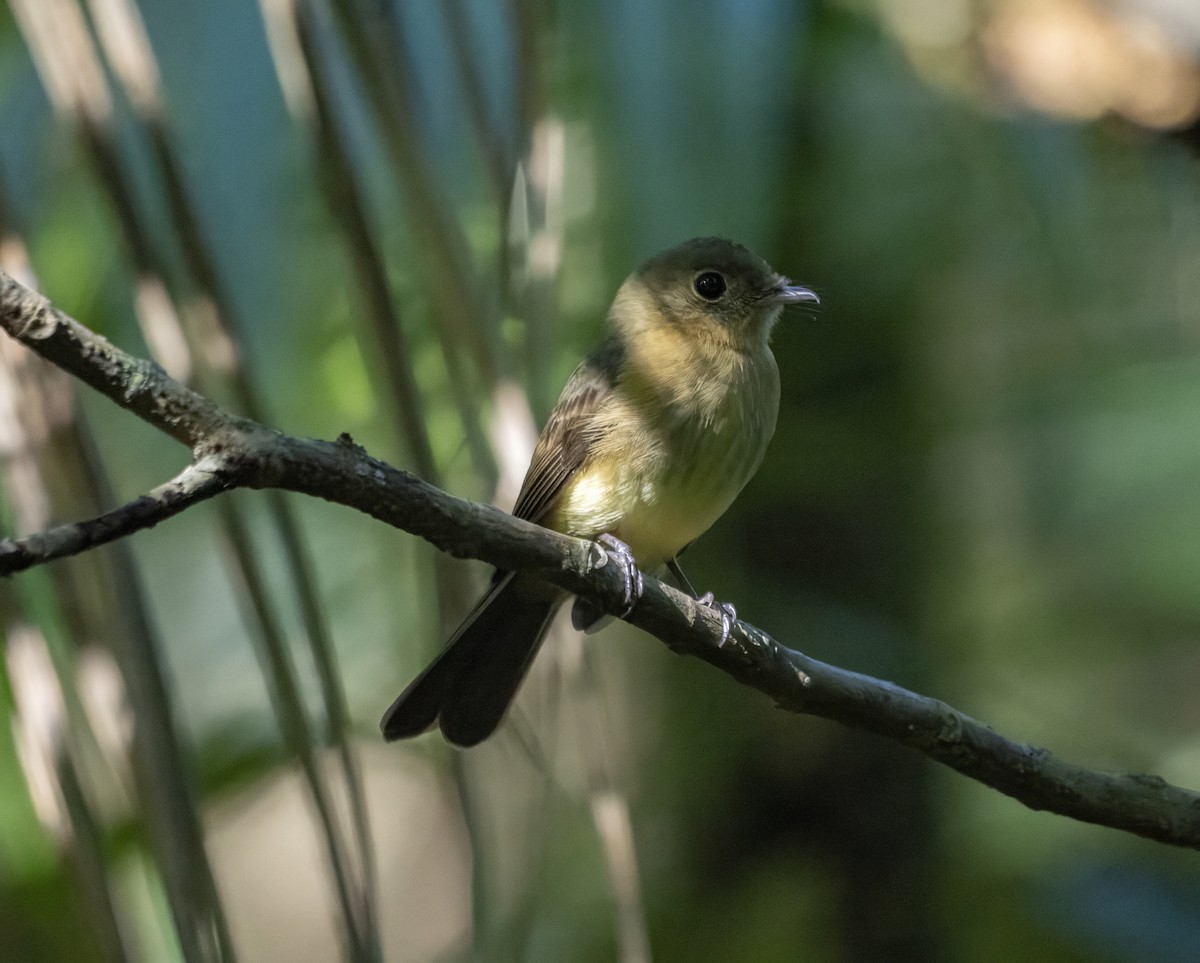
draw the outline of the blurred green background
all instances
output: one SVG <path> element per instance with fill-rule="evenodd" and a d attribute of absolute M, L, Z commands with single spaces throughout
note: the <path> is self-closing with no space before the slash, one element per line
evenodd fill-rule
<path fill-rule="evenodd" d="M 784 388 L 778 432 L 758 477 L 687 559 L 691 579 L 793 648 L 943 699 L 1007 735 L 1095 768 L 1149 772 L 1200 787 L 1200 8 L 1188 0 L 630 0 L 138 2 L 145 34 L 126 0 L 14 0 L 0 15 L 0 170 L 5 270 L 34 282 L 65 311 L 229 404 L 289 433 L 330 439 L 345 430 L 373 453 L 470 498 L 511 504 L 533 436 L 574 364 L 601 336 L 611 293 L 642 258 L 695 234 L 732 236 L 823 297 L 818 318 L 787 318 L 774 337 Z M 198 508 L 118 546 L 0 583 L 6 654 L 0 746 L 0 957 L 6 960 L 435 960 L 1188 961 L 1200 959 L 1200 876 L 1195 855 L 1027 809 L 888 742 L 774 708 L 765 698 L 621 625 L 593 639 L 552 636 L 505 730 L 477 751 L 452 753 L 434 736 L 385 748 L 375 729 L 381 710 L 439 646 L 487 572 L 333 505 L 249 492 Z M 72 388 L 8 344 L 0 358 L 5 532 L 22 534 L 111 507 L 162 482 L 186 465 L 186 452 L 101 398 Z"/>

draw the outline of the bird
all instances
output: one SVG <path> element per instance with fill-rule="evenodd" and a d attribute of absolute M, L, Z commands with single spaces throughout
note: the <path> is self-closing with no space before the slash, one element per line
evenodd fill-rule
<path fill-rule="evenodd" d="M 779 372 L 770 345 L 771 332 L 784 307 L 820 303 L 813 290 L 791 282 L 746 247 L 721 237 L 694 238 L 649 258 L 621 284 L 609 310 L 610 335 L 583 360 L 565 386 L 540 435 L 513 510 L 515 516 L 568 535 L 593 540 L 602 560 L 612 555 L 626 577 L 626 616 L 641 596 L 641 572 L 671 571 L 685 591 L 696 597 L 676 558 L 721 516 L 759 467 L 776 426 L 780 392 Z M 415 736 L 438 726 L 447 742 L 465 748 L 481 743 L 498 728 L 567 593 L 527 572 L 497 570 L 488 589 L 432 663 L 395 700 L 380 721 L 386 741 Z M 580 598 L 572 611 L 576 628 L 591 628 L 603 614 Z M 720 609 L 726 633 L 734 610 L 707 593 L 697 601 Z"/>

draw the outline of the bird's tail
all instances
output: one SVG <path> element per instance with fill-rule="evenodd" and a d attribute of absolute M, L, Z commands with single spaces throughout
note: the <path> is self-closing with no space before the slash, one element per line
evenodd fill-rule
<path fill-rule="evenodd" d="M 415 736 L 439 724 L 446 740 L 461 747 L 473 746 L 489 736 L 499 725 L 541 643 L 565 593 L 527 574 L 503 573 L 475 607 L 434 662 L 411 683 L 392 704 L 380 723 L 386 741 Z"/>

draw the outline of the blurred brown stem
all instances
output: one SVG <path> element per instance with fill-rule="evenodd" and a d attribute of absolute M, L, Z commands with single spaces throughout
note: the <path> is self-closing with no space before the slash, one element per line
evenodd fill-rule
<path fill-rule="evenodd" d="M 156 427 L 189 445 L 198 461 L 227 488 L 286 489 L 346 505 L 423 538 L 451 555 L 481 559 L 505 569 L 528 569 L 574 593 L 589 597 L 614 614 L 623 608 L 624 578 L 615 566 L 596 567 L 591 544 L 521 521 L 489 506 L 466 502 L 373 458 L 345 436 L 333 443 L 287 436 L 231 414 L 167 376 L 161 369 L 132 357 L 53 308 L 45 299 L 0 273 L 0 328 Z M 889 683 L 823 663 L 787 648 L 757 628 L 740 621 L 726 640 L 714 610 L 648 576 L 644 595 L 627 620 L 665 642 L 673 651 L 697 656 L 774 699 L 783 709 L 820 716 L 888 737 L 1028 805 L 1171 844 L 1200 850 L 1200 793 L 1170 785 L 1156 775 L 1103 773 L 1063 762 L 1045 750 L 1012 742 L 944 703 Z M 0 542 L 0 575 L 41 563 L 36 539 L 58 541 L 47 534 Z M 99 540 L 75 539 L 75 551 L 147 527 L 169 515 L 145 511 L 135 525 L 117 526 L 89 523 Z"/>
<path fill-rule="evenodd" d="M 479 294 L 466 242 L 453 215 L 440 182 L 428 160 L 431 155 L 421 142 L 421 127 L 407 76 L 410 60 L 393 23 L 389 23 L 384 8 L 357 0 L 334 0 L 330 5 L 354 64 L 362 76 L 363 88 L 384 144 L 401 178 L 417 238 L 434 282 L 433 287 L 435 315 L 444 343 L 464 345 L 485 388 L 490 390 L 501 374 L 490 327 L 482 322 L 487 312 Z"/>

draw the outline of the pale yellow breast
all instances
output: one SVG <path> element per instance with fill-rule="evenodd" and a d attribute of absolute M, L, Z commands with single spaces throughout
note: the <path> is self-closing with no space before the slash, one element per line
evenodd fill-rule
<path fill-rule="evenodd" d="M 773 431 L 778 408 L 778 375 L 773 358 L 765 345 L 761 355 L 711 358 L 698 351 L 683 353 L 663 344 L 643 345 L 642 357 L 634 353 L 628 377 L 597 417 L 601 439 L 561 495 L 552 520 L 553 527 L 587 538 L 609 531 L 629 545 L 642 568 L 656 569 L 705 532 L 726 510 L 759 465 Z M 675 358 L 668 370 L 662 365 L 663 358 Z"/>

